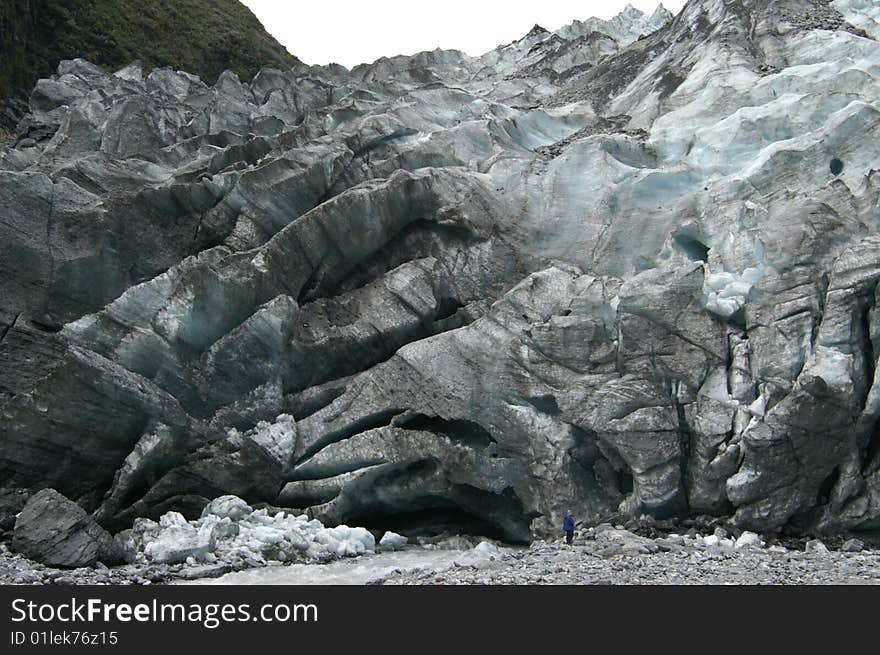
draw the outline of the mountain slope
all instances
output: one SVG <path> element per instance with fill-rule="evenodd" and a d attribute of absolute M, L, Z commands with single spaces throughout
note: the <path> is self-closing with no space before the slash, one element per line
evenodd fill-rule
<path fill-rule="evenodd" d="M 209 1 L 205 0 L 24 0 L 4 3 L 0 10 L 0 97 L 30 91 L 37 79 L 50 75 L 62 59 L 83 58 L 108 69 L 118 68 L 140 59 L 147 69 L 160 66 L 170 66 L 197 74 L 211 83 L 228 68 L 248 80 L 264 65 L 286 69 L 299 62 L 270 36 L 246 6 L 234 0 Z"/>
<path fill-rule="evenodd" d="M 739 528 L 775 532 L 876 532 L 880 526 L 880 255 L 880 161 L 880 50 L 876 7 L 857 0 L 691 0 L 673 20 L 638 40 L 645 16 L 631 11 L 611 23 L 624 44 L 595 27 L 550 33 L 540 28 L 479 58 L 438 50 L 359 66 L 264 69 L 248 83 L 227 72 L 212 86 L 172 69 L 107 73 L 82 60 L 61 63 L 56 76 L 37 82 L 15 144 L 0 152 L 0 415 L 0 485 L 31 489 L 53 486 L 117 528 L 173 508 L 195 517 L 210 498 L 231 492 L 252 501 L 310 510 L 320 520 L 421 534 L 457 530 L 521 541 L 556 528 L 566 508 L 593 522 L 616 516 L 730 515 Z"/>

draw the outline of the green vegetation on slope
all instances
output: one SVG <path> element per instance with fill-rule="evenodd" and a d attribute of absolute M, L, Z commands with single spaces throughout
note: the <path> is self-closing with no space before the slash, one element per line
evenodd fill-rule
<path fill-rule="evenodd" d="M 234 70 L 243 80 L 249 80 L 263 65 L 287 69 L 299 61 L 270 36 L 248 8 L 236 0 L 0 0 L 0 99 L 29 92 L 36 80 L 52 74 L 60 60 L 81 57 L 109 69 L 119 68 L 139 58 L 146 68 L 169 66 L 197 74 L 210 84 L 226 69 Z"/>

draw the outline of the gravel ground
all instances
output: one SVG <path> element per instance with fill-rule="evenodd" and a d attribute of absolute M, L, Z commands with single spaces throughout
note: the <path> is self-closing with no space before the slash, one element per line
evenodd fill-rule
<path fill-rule="evenodd" d="M 220 575 L 231 571 L 231 567 L 221 567 L 205 565 L 190 567 L 183 565 L 130 565 L 107 567 L 99 563 L 94 566 L 70 569 L 62 569 L 46 566 L 10 552 L 5 545 L 0 544 L 0 585 L 129 585 L 136 584 L 140 585 L 159 584 L 182 579 L 190 579 Z"/>
<path fill-rule="evenodd" d="M 570 546 L 560 542 L 534 542 L 529 549 L 505 551 L 484 567 L 458 567 L 442 572 L 395 573 L 384 580 L 383 584 L 408 585 L 527 585 L 544 584 L 589 585 L 823 585 L 880 584 L 880 550 L 866 550 L 859 552 L 824 551 L 820 546 L 813 552 L 792 549 L 782 546 L 742 548 L 700 545 L 696 539 L 684 539 L 684 544 L 675 544 L 676 539 L 653 539 L 655 548 L 644 542 L 639 542 L 639 547 L 610 547 L 601 540 L 581 537 Z"/>

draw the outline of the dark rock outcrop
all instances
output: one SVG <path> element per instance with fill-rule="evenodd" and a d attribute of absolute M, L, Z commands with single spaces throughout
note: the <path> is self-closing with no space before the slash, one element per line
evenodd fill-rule
<path fill-rule="evenodd" d="M 7 541 L 11 539 L 17 515 L 21 512 L 30 494 L 24 489 L 11 488 L 0 491 L 0 539 Z"/>
<path fill-rule="evenodd" d="M 31 559 L 50 566 L 75 568 L 92 565 L 97 562 L 113 565 L 123 562 L 123 550 L 110 534 L 102 528 L 79 506 L 52 489 L 45 489 L 30 497 L 16 520 L 12 546 L 14 550 Z"/>

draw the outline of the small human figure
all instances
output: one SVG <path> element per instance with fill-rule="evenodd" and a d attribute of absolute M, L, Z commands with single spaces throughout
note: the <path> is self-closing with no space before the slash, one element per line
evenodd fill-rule
<path fill-rule="evenodd" d="M 572 544 L 574 533 L 574 521 L 571 510 L 567 510 L 563 522 L 563 530 L 565 534 L 566 544 Z"/>

